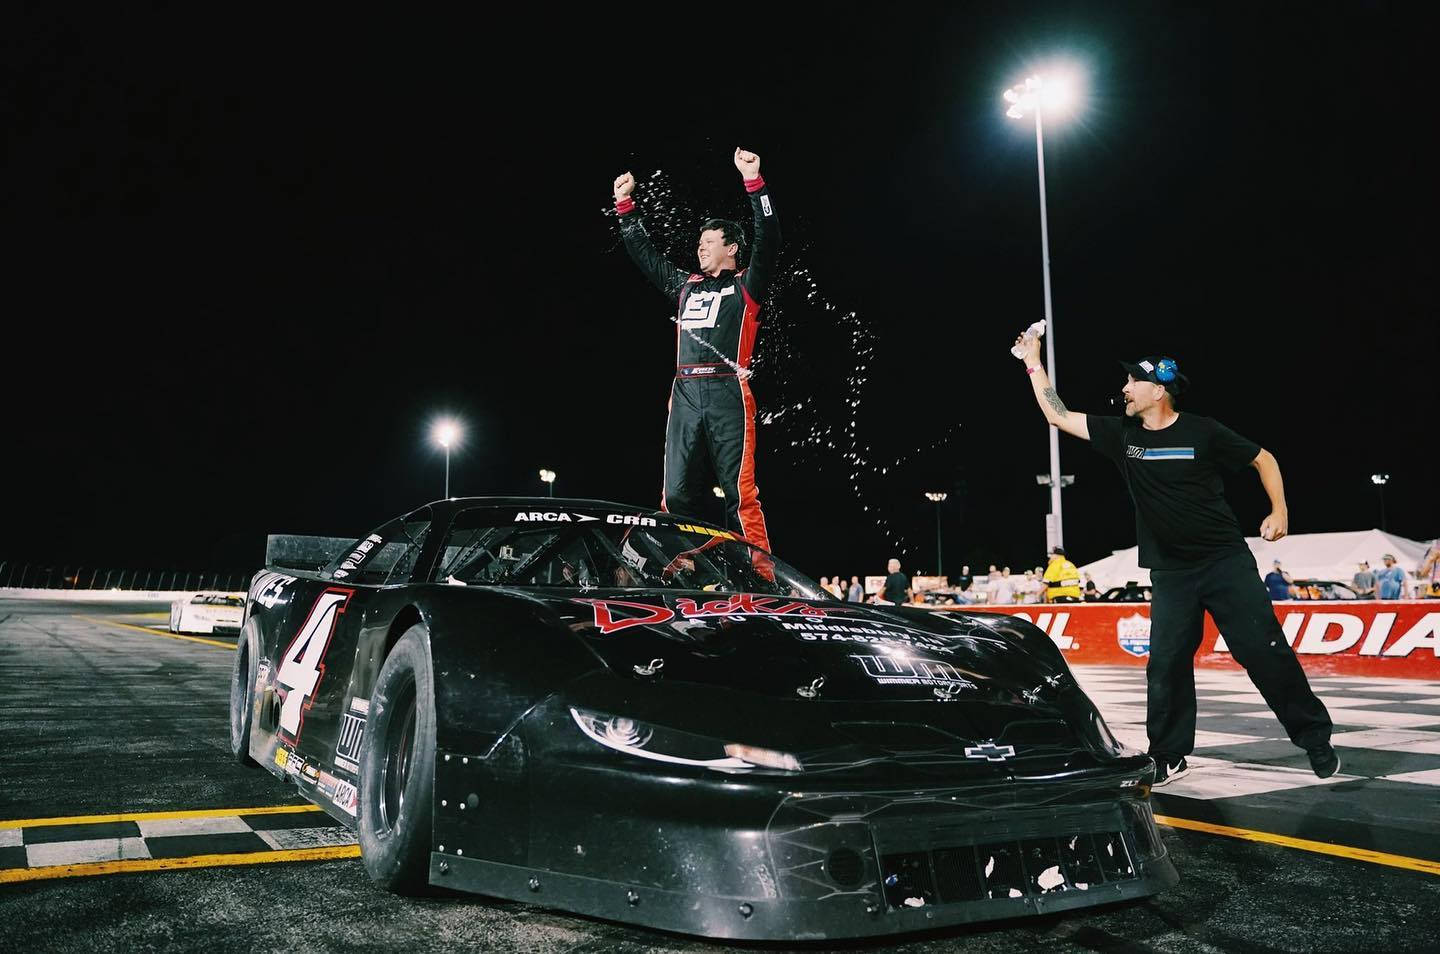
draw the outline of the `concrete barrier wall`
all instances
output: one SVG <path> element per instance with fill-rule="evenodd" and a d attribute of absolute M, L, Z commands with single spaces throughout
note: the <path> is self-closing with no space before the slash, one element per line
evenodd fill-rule
<path fill-rule="evenodd" d="M 1273 603 L 1277 620 L 1308 674 L 1331 676 L 1377 676 L 1440 680 L 1440 600 L 1405 601 L 1285 601 Z M 947 607 L 931 607 L 936 610 L 999 613 L 1021 617 L 1047 632 L 1072 664 L 1144 666 L 1150 651 L 1150 605 L 1145 603 L 1077 603 Z M 1203 641 L 1196 656 L 1197 667 L 1239 669 L 1212 618 L 1206 613 Z"/>
<path fill-rule="evenodd" d="M 81 589 L 39 588 L 0 588 L 0 599 L 30 599 L 54 601 L 95 602 L 151 602 L 167 604 L 177 599 L 194 596 L 198 592 L 224 592 L 220 591 L 154 591 Z"/>

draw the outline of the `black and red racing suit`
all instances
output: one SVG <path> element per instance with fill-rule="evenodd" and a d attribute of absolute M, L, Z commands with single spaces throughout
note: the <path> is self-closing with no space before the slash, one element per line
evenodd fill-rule
<path fill-rule="evenodd" d="M 714 483 L 723 489 L 728 527 L 762 550 L 769 550 L 768 535 L 755 481 L 756 403 L 746 376 L 737 373 L 737 368 L 748 370 L 758 332 L 760 305 L 771 282 L 780 237 L 778 220 L 763 177 L 744 181 L 753 211 L 752 247 L 748 267 L 737 272 L 725 270 L 714 276 L 686 271 L 665 260 L 654 248 L 630 198 L 616 204 L 622 236 L 630 256 L 655 286 L 677 304 L 676 373 L 671 390 L 666 438 L 661 510 L 693 516 L 700 513 Z"/>

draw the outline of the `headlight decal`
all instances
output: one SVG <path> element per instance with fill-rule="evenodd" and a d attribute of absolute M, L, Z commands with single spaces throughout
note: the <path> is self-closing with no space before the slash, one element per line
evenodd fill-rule
<path fill-rule="evenodd" d="M 583 733 L 597 743 L 626 754 L 670 764 L 694 766 L 727 772 L 746 772 L 758 767 L 796 772 L 803 770 L 797 758 L 787 753 L 733 743 L 727 744 L 685 732 L 652 726 L 629 718 L 570 707 L 571 716 Z"/>

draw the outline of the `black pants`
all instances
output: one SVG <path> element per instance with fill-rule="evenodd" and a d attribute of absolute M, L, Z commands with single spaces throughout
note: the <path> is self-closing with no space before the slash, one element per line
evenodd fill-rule
<path fill-rule="evenodd" d="M 724 494 L 727 515 L 726 526 L 762 550 L 769 550 L 768 535 L 755 481 L 755 402 L 748 383 L 732 374 L 703 377 L 676 377 L 672 388 L 666 436 L 664 481 L 661 509 L 674 514 L 696 516 L 708 510 L 713 497 L 712 487 L 718 485 Z"/>
<path fill-rule="evenodd" d="M 1151 571 L 1152 587 L 1150 655 L 1147 665 L 1147 727 L 1151 752 L 1177 756 L 1189 755 L 1194 749 L 1196 720 L 1194 657 L 1202 641 L 1204 614 L 1208 609 L 1225 640 L 1235 661 L 1241 665 L 1296 745 L 1307 749 L 1328 743 L 1333 725 L 1325 705 L 1315 696 L 1295 654 L 1287 642 L 1251 553 L 1246 549 L 1204 565 L 1183 569 Z"/>

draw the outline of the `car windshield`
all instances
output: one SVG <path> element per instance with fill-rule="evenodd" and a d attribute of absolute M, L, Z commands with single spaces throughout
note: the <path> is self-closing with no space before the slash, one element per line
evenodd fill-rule
<path fill-rule="evenodd" d="M 659 523 L 652 518 L 640 518 L 653 526 L 622 525 L 595 520 L 532 525 L 493 525 L 493 520 L 467 513 L 457 517 L 448 537 L 436 580 L 453 584 L 551 587 L 584 590 L 603 588 L 657 588 L 753 593 L 822 598 L 818 586 L 793 568 L 726 532 L 687 524 Z"/>

